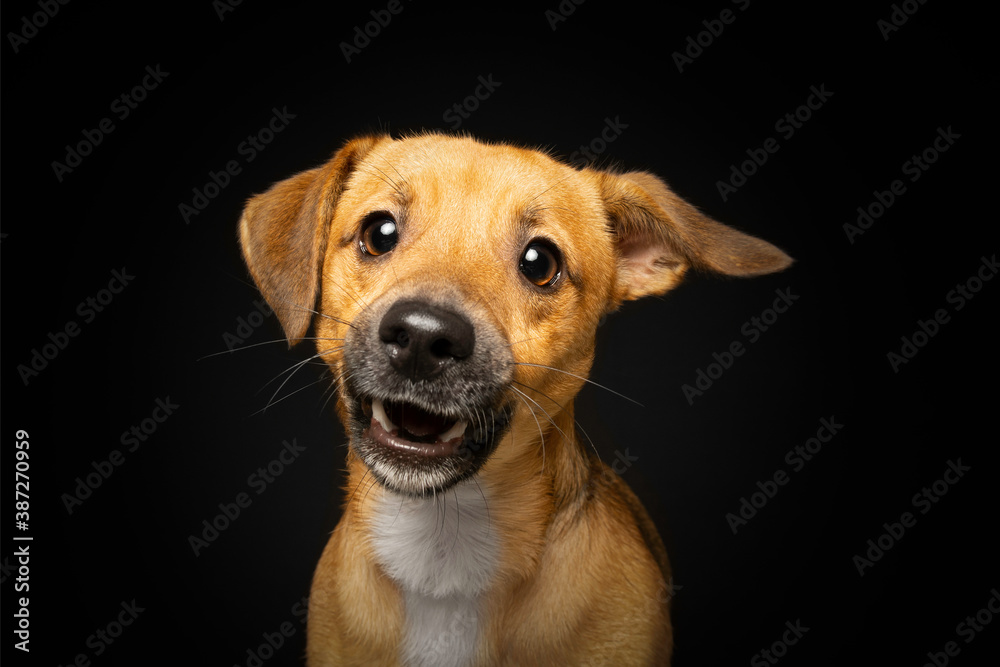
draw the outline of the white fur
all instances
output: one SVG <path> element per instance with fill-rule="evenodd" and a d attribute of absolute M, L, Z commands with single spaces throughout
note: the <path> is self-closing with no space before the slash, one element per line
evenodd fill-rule
<path fill-rule="evenodd" d="M 428 498 L 416 499 L 387 492 L 377 501 L 372 526 L 372 541 L 379 563 L 403 590 L 406 612 L 405 640 L 401 653 L 403 663 L 411 667 L 457 667 L 470 664 L 475 650 L 479 625 L 478 614 L 479 596 L 488 586 L 498 563 L 498 540 L 490 524 L 486 491 L 473 481 L 461 483 L 444 493 Z"/>

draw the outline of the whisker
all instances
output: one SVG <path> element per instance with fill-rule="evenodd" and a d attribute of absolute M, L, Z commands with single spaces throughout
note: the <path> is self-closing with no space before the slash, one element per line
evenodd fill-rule
<path fill-rule="evenodd" d="M 555 371 L 568 375 L 616 395 L 637 405 L 644 408 L 643 404 L 621 393 L 587 378 L 555 367 L 545 365 L 526 362 L 511 362 L 516 365 L 535 367 Z"/>
<path fill-rule="evenodd" d="M 332 370 L 331 373 L 331 381 L 326 390 L 322 394 L 326 397 L 320 410 L 322 414 L 326 411 L 329 401 L 336 396 L 339 382 L 344 379 L 348 372 L 346 369 L 345 371 L 335 378 L 332 377 Z"/>
<path fill-rule="evenodd" d="M 528 210 L 532 210 L 533 208 L 532 204 L 540 197 L 546 193 L 553 188 L 560 184 L 564 181 L 573 176 L 573 174 L 570 174 L 565 177 L 557 181 L 544 190 L 540 192 L 530 199 L 525 206 L 524 209 Z"/>
<path fill-rule="evenodd" d="M 402 508 L 406 498 L 401 497 L 399 507 L 395 516 L 391 524 L 390 525 L 390 529 L 394 525 L 396 520 L 397 520 L 401 513 Z"/>
<path fill-rule="evenodd" d="M 535 336 L 537 337 L 532 337 L 509 343 L 508 342 L 508 347 L 511 347 L 536 340 L 540 340 L 546 338 L 543 336 Z"/>
<path fill-rule="evenodd" d="M 207 354 L 195 360 L 200 361 L 212 357 L 234 353 L 238 351 L 245 350 L 259 346 L 280 343 L 287 343 L 287 338 L 281 338 L 242 346 L 228 350 Z M 304 337 L 299 340 L 332 341 L 342 341 L 345 339 L 339 338 L 309 337 Z"/>
<path fill-rule="evenodd" d="M 263 413 L 269 408 L 304 390 L 309 388 L 323 381 L 323 379 L 321 378 L 317 380 L 297 389 L 277 400 L 273 400 L 277 393 L 271 397 L 267 405 L 250 415 L 252 416 Z"/>
<path fill-rule="evenodd" d="M 393 279 L 397 287 L 401 284 L 394 264 L 389 262 L 389 267 L 393 275 Z"/>
<path fill-rule="evenodd" d="M 327 281 L 334 285 L 348 296 L 355 301 L 355 302 L 363 311 L 368 309 L 368 305 L 363 301 L 355 290 L 349 290 L 341 284 L 332 280 Z M 329 278 L 329 274 L 325 277 Z"/>
<path fill-rule="evenodd" d="M 472 416 L 475 424 L 475 428 L 481 431 L 485 431 L 486 426 L 485 421 L 485 413 L 483 408 L 474 408 L 472 412 Z"/>
<path fill-rule="evenodd" d="M 545 449 L 544 434 L 539 421 L 535 412 L 527 402 L 526 397 L 521 391 L 514 388 L 515 391 L 518 395 L 519 400 L 521 400 L 528 409 L 534 420 L 539 433 L 543 457 L 542 467 L 540 471 L 540 475 L 544 472 L 545 458 Z"/>
<path fill-rule="evenodd" d="M 313 309 L 303 308 L 303 309 L 316 315 L 347 326 L 351 328 L 356 329 L 356 325 L 346 320 L 339 318 L 335 316 L 320 312 Z"/>
<path fill-rule="evenodd" d="M 332 316 L 321 313 L 313 309 L 282 299 L 276 299 L 276 300 L 294 308 L 306 311 L 320 316 L 329 318 L 353 328 L 352 324 L 348 322 L 340 320 Z M 259 292 L 259 288 L 255 284 L 237 276 L 232 275 L 228 272 L 223 272 L 231 278 Z"/>
<path fill-rule="evenodd" d="M 262 412 L 275 403 L 274 399 L 289 380 L 307 363 L 323 354 L 343 348 L 341 347 L 320 351 L 316 354 L 311 356 L 306 359 L 295 364 L 293 366 L 279 374 L 265 385 L 265 387 L 283 374 L 288 373 L 288 377 L 278 386 L 268 403 L 263 409 L 257 412 Z M 317 382 L 313 382 L 306 386 L 311 386 Z M 293 393 L 297 393 L 300 389 Z"/>
<path fill-rule="evenodd" d="M 448 491 L 444 491 L 440 500 L 435 494 L 432 502 L 437 514 L 436 521 L 437 525 L 436 542 L 445 533 L 446 527 L 446 511 L 447 507 Z"/>
<path fill-rule="evenodd" d="M 280 372 L 274 377 L 263 385 L 260 389 L 263 389 L 286 373 L 296 373 L 302 366 L 310 364 L 326 366 L 325 362 L 314 362 L 313 360 L 321 357 L 325 354 L 343 349 L 344 345 L 322 350 L 296 363 Z"/>
<path fill-rule="evenodd" d="M 579 420 L 574 417 L 574 422 L 577 428 L 583 434 L 600 461 L 602 458 L 592 439 L 583 427 Z M 545 398 L 558 406 L 561 410 L 565 410 L 565 407 L 543 392 L 526 384 L 515 380 L 513 382 L 527 388 Z"/>
<path fill-rule="evenodd" d="M 372 474 L 372 480 L 366 489 L 365 494 L 360 502 L 359 508 L 364 506 L 368 495 L 373 487 L 377 484 L 377 480 L 375 478 Z"/>
<path fill-rule="evenodd" d="M 554 428 L 562 435 L 563 439 L 569 442 L 572 441 L 560 427 L 555 422 L 551 415 L 540 404 L 525 393 L 515 387 L 511 387 L 511 389 L 536 405 L 542 412 L 545 417 Z"/>
<path fill-rule="evenodd" d="M 457 492 L 453 490 L 454 497 L 456 506 L 456 533 L 455 538 L 453 542 L 452 549 L 453 553 L 457 546 L 460 533 L 460 519 L 461 511 L 459 499 Z"/>
<path fill-rule="evenodd" d="M 352 323 L 329 314 L 321 312 L 311 308 L 282 299 L 277 299 L 281 302 L 296 309 L 310 313 L 317 316 L 325 318 L 352 328 L 356 328 L 354 324 Z"/>
<path fill-rule="evenodd" d="M 362 478 L 357 485 L 352 493 L 351 498 L 347 505 L 349 505 L 353 502 L 353 498 L 354 498 L 357 492 L 364 484 L 366 480 L 371 473 L 369 469 L 365 468 Z"/>
<path fill-rule="evenodd" d="M 370 167 L 379 172 L 379 175 L 372 174 L 368 171 L 369 175 L 374 176 L 388 185 L 401 197 L 405 197 L 404 191 L 383 171 L 376 166 L 370 163 L 363 166 Z M 359 171 L 366 171 L 363 167 L 359 167 Z"/>
<path fill-rule="evenodd" d="M 402 175 L 394 165 L 390 162 L 388 160 L 384 155 L 379 155 L 387 165 L 388 164 L 399 177 L 401 184 L 407 184 L 406 178 L 402 176 Z"/>
<path fill-rule="evenodd" d="M 491 531 L 492 523 L 491 514 L 488 502 L 482 489 L 477 476 L 473 476 L 472 480 L 476 483 L 477 489 L 482 497 L 487 514 L 487 535 L 489 535 Z"/>

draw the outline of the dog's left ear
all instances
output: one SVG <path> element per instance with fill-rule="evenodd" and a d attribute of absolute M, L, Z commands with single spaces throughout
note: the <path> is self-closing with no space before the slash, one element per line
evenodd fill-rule
<path fill-rule="evenodd" d="M 779 271 L 789 266 L 793 260 L 774 245 L 736 230 L 705 216 L 677 195 L 660 178 L 645 172 L 632 172 L 621 174 L 598 172 L 600 191 L 617 243 L 619 267 L 616 291 L 619 300 L 628 300 L 666 292 L 677 284 L 689 267 L 712 271 L 730 276 L 751 277 Z"/>
<path fill-rule="evenodd" d="M 239 235 L 245 261 L 259 289 L 279 320 L 291 346 L 300 341 L 308 329 L 317 299 L 322 260 L 335 207 L 349 175 L 356 169 L 358 163 L 381 138 L 377 137 L 361 137 L 346 144 L 323 166 L 306 171 L 273 185 L 269 190 L 250 199 L 246 205 L 239 226 Z"/>

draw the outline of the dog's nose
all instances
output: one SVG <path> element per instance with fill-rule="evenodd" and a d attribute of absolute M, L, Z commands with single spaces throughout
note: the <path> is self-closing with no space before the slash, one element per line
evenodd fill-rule
<path fill-rule="evenodd" d="M 430 379 L 437 375 L 454 362 L 463 360 L 472 354 L 475 343 L 475 332 L 471 323 L 463 316 L 452 311 L 430 304 L 417 301 L 404 301 L 393 304 L 384 315 L 379 326 L 378 334 L 385 346 L 391 365 L 398 371 L 413 380 Z"/>

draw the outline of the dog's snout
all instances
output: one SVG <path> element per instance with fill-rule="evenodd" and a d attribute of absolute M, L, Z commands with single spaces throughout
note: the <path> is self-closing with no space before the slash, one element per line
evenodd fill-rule
<path fill-rule="evenodd" d="M 472 355 L 475 344 L 475 329 L 467 318 L 457 313 L 431 304 L 418 301 L 404 301 L 392 305 L 381 320 L 378 334 L 386 349 L 391 365 L 398 371 L 412 380 L 429 379 L 440 373 L 451 363 L 465 359 Z"/>

